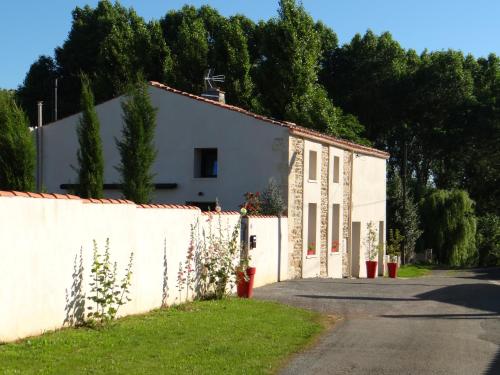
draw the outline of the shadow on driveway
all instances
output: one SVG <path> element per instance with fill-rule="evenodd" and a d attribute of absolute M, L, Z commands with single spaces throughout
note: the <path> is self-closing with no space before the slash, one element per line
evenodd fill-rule
<path fill-rule="evenodd" d="M 484 373 L 484 375 L 496 375 L 500 374 L 500 350 L 499 350 L 496 355 L 495 359 L 489 364 L 488 368 Z"/>
<path fill-rule="evenodd" d="M 404 298 L 382 297 L 369 297 L 361 296 L 363 297 L 351 296 L 345 296 L 323 295 L 296 295 L 296 297 L 300 297 L 314 299 L 318 299 L 341 300 L 349 300 L 372 301 L 385 301 L 392 302 L 396 301 L 401 302 L 408 302 L 410 301 L 417 302 L 420 300 L 413 298 Z"/>

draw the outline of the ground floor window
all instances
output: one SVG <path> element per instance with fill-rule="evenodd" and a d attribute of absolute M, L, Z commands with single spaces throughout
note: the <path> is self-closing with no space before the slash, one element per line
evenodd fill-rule
<path fill-rule="evenodd" d="M 340 205 L 338 204 L 333 204 L 332 209 L 332 235 L 331 252 L 338 252 L 340 248 Z"/>
<path fill-rule="evenodd" d="M 317 239 L 316 235 L 317 229 L 316 231 L 317 225 L 317 203 L 308 203 L 308 240 L 307 255 L 315 255 L 317 251 Z"/>

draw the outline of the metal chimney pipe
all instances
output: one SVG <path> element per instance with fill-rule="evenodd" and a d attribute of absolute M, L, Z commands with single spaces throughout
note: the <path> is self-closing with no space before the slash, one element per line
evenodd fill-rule
<path fill-rule="evenodd" d="M 43 122 L 43 102 L 38 100 L 37 105 L 38 112 L 37 133 L 36 131 L 37 139 L 37 191 L 40 192 L 42 191 L 43 181 L 43 132 L 42 128 Z"/>

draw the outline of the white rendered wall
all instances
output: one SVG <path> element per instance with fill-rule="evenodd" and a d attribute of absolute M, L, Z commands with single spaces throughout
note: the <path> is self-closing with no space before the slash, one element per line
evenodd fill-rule
<path fill-rule="evenodd" d="M 384 159 L 358 154 L 354 154 L 353 169 L 353 183 L 352 202 L 353 206 L 352 215 L 352 222 L 361 222 L 361 247 L 359 259 L 359 264 L 353 264 L 352 271 L 354 277 L 366 277 L 366 270 L 365 261 L 367 260 L 365 239 L 367 234 L 367 226 L 368 222 L 372 221 L 377 232 L 377 243 L 378 245 L 379 235 L 378 230 L 380 221 L 384 221 L 384 227 L 387 228 L 386 215 L 386 160 Z M 385 233 L 381 235 L 385 244 Z M 384 259 L 383 254 L 378 260 L 379 262 Z M 383 271 L 383 263 L 378 271 Z"/>
<path fill-rule="evenodd" d="M 187 201 L 214 201 L 218 197 L 224 210 L 235 209 L 243 202 L 243 193 L 250 191 L 262 191 L 267 185 L 269 178 L 273 177 L 279 184 L 287 184 L 288 130 L 231 110 L 226 109 L 150 86 L 149 90 L 153 104 L 158 110 L 156 136 L 156 144 L 158 155 L 153 169 L 156 183 L 178 183 L 178 188 L 174 190 L 157 190 L 152 201 L 184 204 Z M 44 144 L 44 184 L 49 192 L 69 193 L 60 189 L 60 183 L 77 183 L 77 176 L 71 165 L 76 166 L 77 139 L 76 130 L 79 115 L 74 115 L 45 126 L 43 130 Z M 120 183 L 120 177 L 115 168 L 121 161 L 116 147 L 115 138 L 120 138 L 122 126 L 121 97 L 96 106 L 97 113 L 100 120 L 105 162 L 105 183 Z M 218 148 L 218 178 L 194 178 L 194 148 Z M 120 198 L 122 194 L 118 191 L 106 191 L 106 197 Z"/>
<path fill-rule="evenodd" d="M 112 260 L 118 262 L 118 276 L 121 277 L 132 250 L 134 254 L 131 294 L 132 301 L 121 308 L 120 315 L 142 313 L 161 306 L 179 303 L 193 297 L 184 290 L 180 294 L 177 288 L 177 274 L 180 263 L 185 261 L 191 238 L 191 224 L 201 223 L 200 228 L 207 227 L 206 216 L 196 209 L 176 208 L 144 208 L 131 204 L 116 204 L 86 203 L 79 199 L 59 199 L 16 197 L 4 197 L 0 195 L 0 341 L 10 341 L 62 327 L 74 312 L 71 303 L 74 299 L 71 294 L 79 289 L 75 287 L 79 266 L 83 266 L 81 295 L 90 292 L 88 288 L 93 248 L 93 239 L 97 241 L 101 254 L 109 237 Z M 252 254 L 252 263 L 257 266 L 256 287 L 277 280 L 278 244 L 277 218 L 250 218 L 251 234 L 256 234 L 259 242 Z M 233 228 L 240 215 L 220 214 L 221 222 Z M 282 229 L 282 259 L 286 259 L 286 231 Z M 287 218 L 282 218 L 283 229 L 287 226 Z"/>
<path fill-rule="evenodd" d="M 279 281 L 283 281 L 288 279 L 288 225 L 287 218 L 267 217 L 255 217 L 249 216 L 249 236 L 253 235 L 257 235 L 257 247 L 248 251 L 251 257 L 250 266 L 256 267 L 256 271 L 254 285 L 256 287 Z"/>

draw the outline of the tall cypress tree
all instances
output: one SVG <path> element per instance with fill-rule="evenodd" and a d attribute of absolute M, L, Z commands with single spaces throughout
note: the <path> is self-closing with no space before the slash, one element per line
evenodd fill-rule
<path fill-rule="evenodd" d="M 100 124 L 94 106 L 94 96 L 88 79 L 85 75 L 81 75 L 81 108 L 82 112 L 77 130 L 79 145 L 79 150 L 77 151 L 79 184 L 77 190 L 77 194 L 83 198 L 101 198 L 103 195 L 103 185 L 104 165 L 102 143 L 100 136 Z"/>
<path fill-rule="evenodd" d="M 144 81 L 135 85 L 130 88 L 125 101 L 122 104 L 124 126 L 122 132 L 122 139 L 116 141 L 121 157 L 121 163 L 117 168 L 122 177 L 122 191 L 125 198 L 140 204 L 149 203 L 153 190 L 153 176 L 151 169 L 157 154 L 154 143 L 157 109 L 153 107 L 148 92 L 148 86 Z"/>
<path fill-rule="evenodd" d="M 422 232 L 419 228 L 419 218 L 418 207 L 411 194 L 407 189 L 404 193 L 401 178 L 398 170 L 392 170 L 389 175 L 388 188 L 388 204 L 389 228 L 394 229 L 398 229 L 404 237 L 403 246 L 402 262 L 407 263 L 413 256 L 416 244 Z"/>
<path fill-rule="evenodd" d="M 35 185 L 34 175 L 35 165 L 35 148 L 32 135 L 28 126 L 28 119 L 24 111 L 16 104 L 11 92 L 0 90 L 0 190 L 34 191 Z"/>

